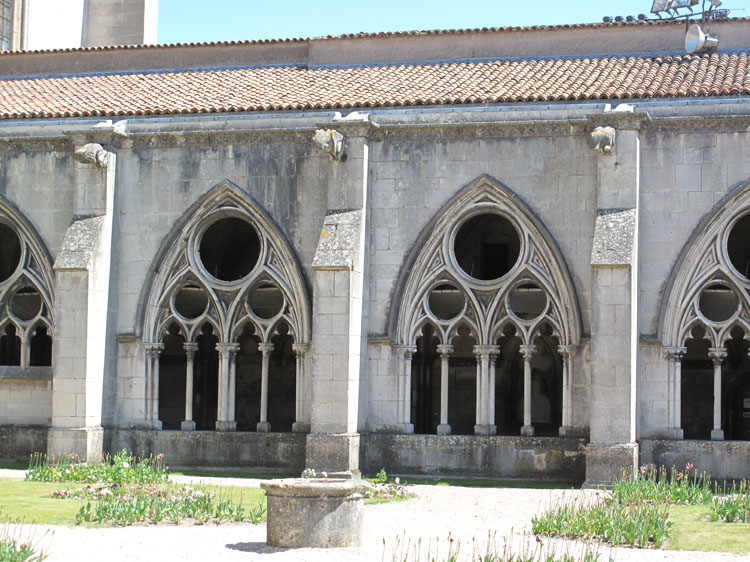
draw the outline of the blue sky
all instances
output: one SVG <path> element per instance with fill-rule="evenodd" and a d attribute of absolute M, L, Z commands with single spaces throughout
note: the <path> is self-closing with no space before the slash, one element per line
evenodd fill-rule
<path fill-rule="evenodd" d="M 450 0 L 397 0 L 355 1 L 286 0 L 274 2 L 260 2 L 253 0 L 159 0 L 159 22 L 158 39 L 159 43 L 195 42 L 318 36 L 332 34 L 385 31 L 541 25 L 600 22 L 603 16 L 649 14 L 653 0 Z M 750 0 L 724 0 L 724 8 L 747 8 L 731 14 L 734 16 L 750 16 Z"/>

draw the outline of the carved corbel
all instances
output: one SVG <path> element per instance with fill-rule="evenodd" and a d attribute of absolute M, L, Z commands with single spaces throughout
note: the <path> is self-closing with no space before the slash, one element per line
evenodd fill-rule
<path fill-rule="evenodd" d="M 89 143 L 77 148 L 74 153 L 76 161 L 87 164 L 93 164 L 100 168 L 103 168 L 107 166 L 107 151 L 100 144 L 94 143 Z"/>
<path fill-rule="evenodd" d="M 344 152 L 344 135 L 337 131 L 332 129 L 317 129 L 313 138 L 314 143 L 334 161 L 346 161 L 346 155 Z"/>
<path fill-rule="evenodd" d="M 616 130 L 610 126 L 598 126 L 590 134 L 592 149 L 596 150 L 604 154 L 610 154 L 614 152 L 616 137 Z"/>

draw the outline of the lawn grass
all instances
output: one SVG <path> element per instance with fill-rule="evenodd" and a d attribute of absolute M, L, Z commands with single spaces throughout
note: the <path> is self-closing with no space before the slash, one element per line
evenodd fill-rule
<path fill-rule="evenodd" d="M 28 461 L 7 461 L 0 460 L 0 469 L 5 469 L 24 470 L 28 469 L 29 465 Z"/>
<path fill-rule="evenodd" d="M 735 553 L 750 553 L 750 524 L 742 523 L 709 522 L 704 520 L 710 513 L 710 506 L 671 506 L 669 520 L 673 522 L 672 536 L 668 543 L 667 549 L 674 550 L 712 551 Z"/>
<path fill-rule="evenodd" d="M 65 484 L 44 482 L 27 482 L 22 479 L 14 478 L 0 478 L 0 521 L 6 522 L 20 520 L 26 523 L 55 524 L 65 525 L 73 523 L 76 513 L 85 502 L 84 500 L 59 500 L 51 497 L 52 492 L 66 486 Z"/>
<path fill-rule="evenodd" d="M 63 483 L 55 482 L 27 482 L 22 479 L 8 478 L 0 478 L 0 521 L 4 522 L 21 520 L 27 523 L 73 525 L 76 513 L 87 500 L 57 499 L 51 497 L 52 491 L 79 488 L 85 484 L 72 482 Z M 224 499 L 231 499 L 234 504 L 242 504 L 248 511 L 258 505 L 264 495 L 264 491 L 256 487 L 228 486 L 219 488 L 211 486 L 195 486 L 193 487 L 213 491 Z"/>

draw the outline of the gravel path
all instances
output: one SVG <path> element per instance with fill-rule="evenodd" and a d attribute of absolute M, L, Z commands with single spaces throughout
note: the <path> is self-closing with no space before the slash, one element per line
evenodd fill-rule
<path fill-rule="evenodd" d="M 534 546 L 534 537 L 525 537 L 522 530 L 529 527 L 532 516 L 563 494 L 591 493 L 579 491 L 567 492 L 543 490 L 497 488 L 470 488 L 439 486 L 412 486 L 417 498 L 365 507 L 365 534 L 362 547 L 338 549 L 283 549 L 267 547 L 265 543 L 265 525 L 181 526 L 161 526 L 95 529 L 57 526 L 25 526 L 24 532 L 31 532 L 49 555 L 48 562 L 78 562 L 92 560 L 106 560 L 110 562 L 171 561 L 279 561 L 379 561 L 404 560 L 406 551 L 413 552 L 421 539 L 421 554 L 408 559 L 429 562 L 438 548 L 444 556 L 449 536 L 460 543 L 461 559 L 468 559 L 473 543 L 484 546 L 492 535 L 501 546 L 506 537 L 512 541 L 516 552 L 525 544 Z M 743 555 L 617 548 L 610 551 L 617 562 L 699 560 L 703 562 L 750 560 L 750 555 Z M 243 479 L 173 477 L 175 481 L 188 482 L 199 481 L 222 485 L 257 485 L 258 481 Z M 20 476 L 22 471 L 0 471 L 0 476 Z M 601 548 L 600 561 L 608 561 L 609 549 Z M 557 552 L 577 547 L 558 543 Z"/>

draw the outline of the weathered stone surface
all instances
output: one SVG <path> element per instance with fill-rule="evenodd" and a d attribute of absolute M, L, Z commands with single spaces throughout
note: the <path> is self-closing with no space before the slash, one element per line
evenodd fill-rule
<path fill-rule="evenodd" d="M 520 478 L 583 481 L 585 468 L 584 440 L 571 438 L 452 435 L 408 435 L 371 433 L 362 436 L 363 471 L 373 474 L 385 467 L 388 473 L 403 474 L 447 475 L 483 478 Z"/>
<path fill-rule="evenodd" d="M 633 255 L 633 247 L 635 231 L 636 209 L 605 209 L 597 212 L 593 246 L 591 258 L 591 265 L 628 265 L 632 263 Z"/>
<path fill-rule="evenodd" d="M 54 269 L 87 269 L 94 253 L 104 219 L 104 217 L 91 217 L 77 220 L 71 224 L 66 233 L 59 253 L 54 265 Z"/>
<path fill-rule="evenodd" d="M 316 478 L 307 479 L 296 479 L 265 481 L 260 484 L 267 494 L 267 544 L 277 547 L 314 547 L 321 548 L 359 546 L 362 542 L 363 524 L 364 494 L 369 485 L 366 481 L 356 480 Z"/>
<path fill-rule="evenodd" d="M 591 443 L 586 446 L 586 479 L 584 486 L 589 487 L 608 486 L 625 471 L 630 472 L 638 469 L 639 459 L 639 447 L 637 443 L 626 444 L 608 443 Z"/>
<path fill-rule="evenodd" d="M 362 213 L 360 209 L 350 211 L 334 211 L 327 215 L 325 219 L 316 251 L 312 263 L 313 268 L 320 269 L 352 269 L 360 236 Z"/>
<path fill-rule="evenodd" d="M 48 427 L 42 426 L 0 425 L 0 459 L 7 460 L 27 461 L 31 453 L 38 452 L 43 452 L 47 450 Z"/>

